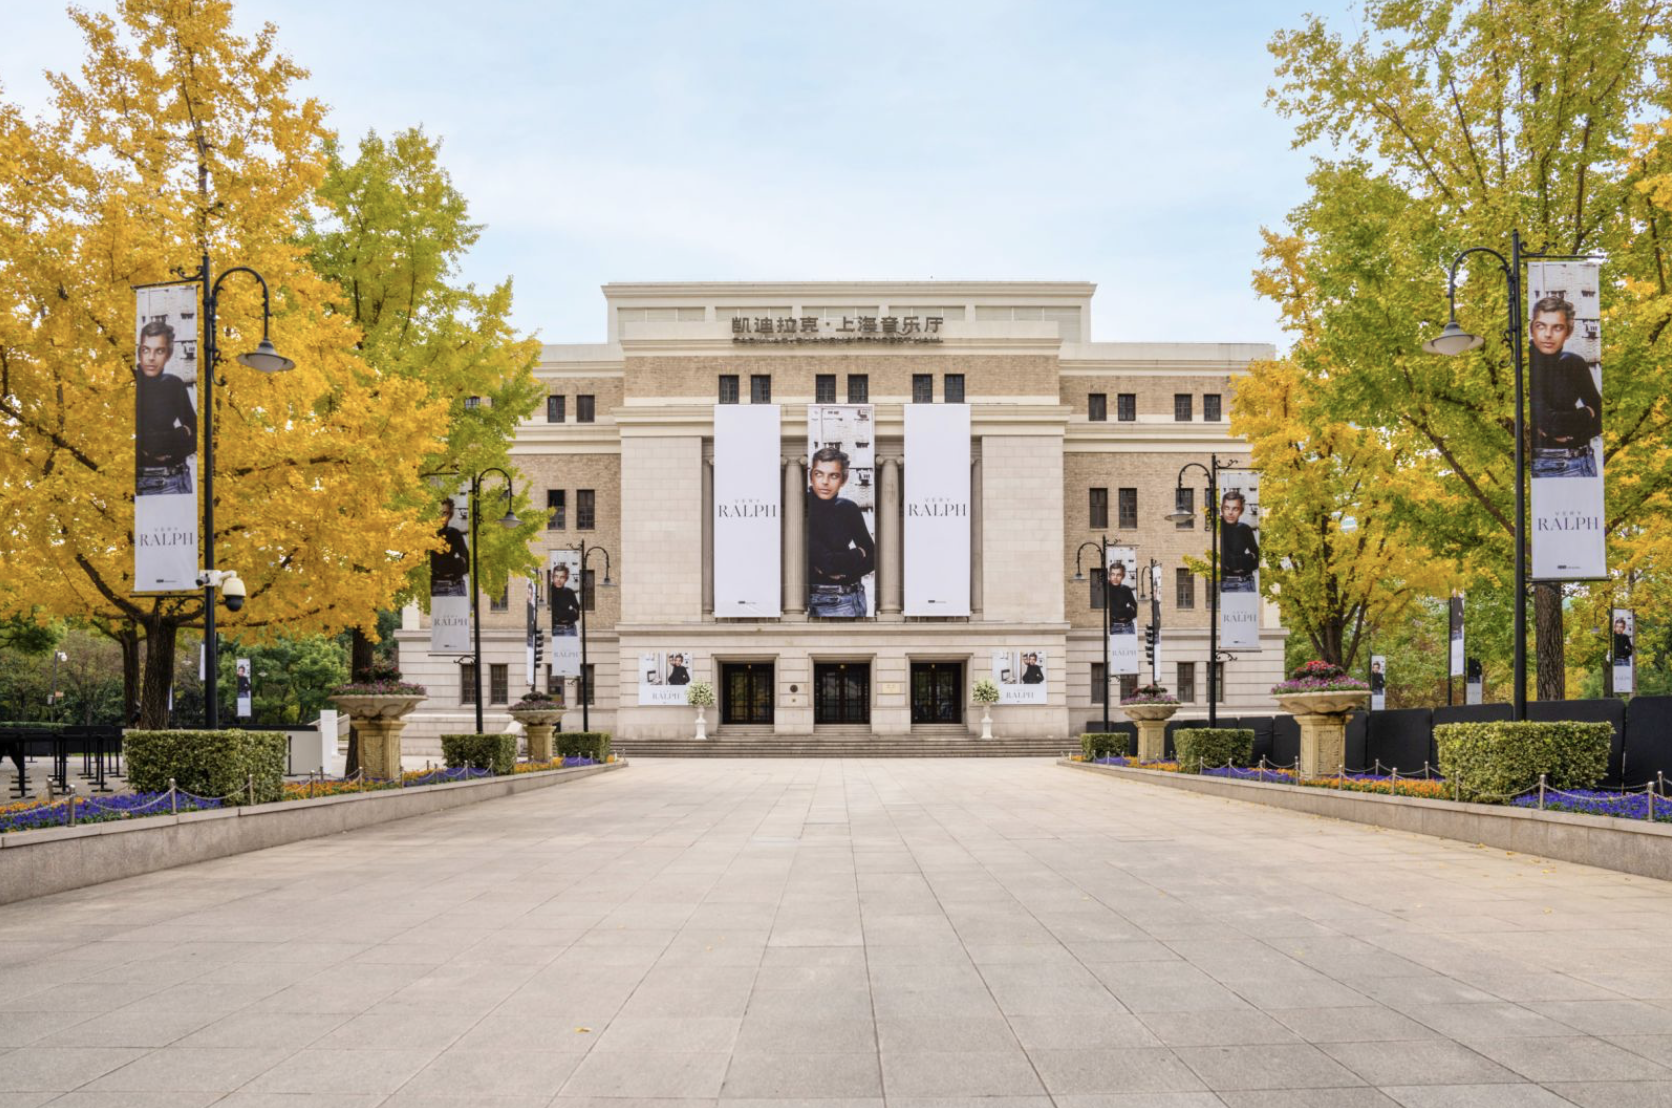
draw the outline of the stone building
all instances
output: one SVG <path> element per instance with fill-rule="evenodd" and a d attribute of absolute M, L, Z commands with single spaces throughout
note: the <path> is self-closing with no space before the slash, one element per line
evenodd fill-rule
<path fill-rule="evenodd" d="M 1207 711 L 1208 587 L 1184 562 L 1208 556 L 1207 481 L 1197 467 L 1182 480 L 1194 522 L 1171 522 L 1181 467 L 1211 458 L 1247 460 L 1227 424 L 1234 383 L 1251 360 L 1274 356 L 1268 344 L 1092 342 L 1089 282 L 613 283 L 603 288 L 608 314 L 606 343 L 546 346 L 538 372 L 549 393 L 547 406 L 521 428 L 511 456 L 535 503 L 549 506 L 548 549 L 588 547 L 587 644 L 591 727 L 613 731 L 620 741 L 690 735 L 694 709 L 639 705 L 639 654 L 676 642 L 691 652 L 691 678 L 713 682 L 721 703 L 709 713 L 719 736 L 959 736 L 979 730 L 969 691 L 998 649 L 1043 648 L 1047 702 L 994 709 L 995 734 L 1064 737 L 1101 718 L 1106 685 L 1118 704 L 1121 678 L 1104 679 L 1102 591 L 1093 572 L 1099 540 L 1136 547 L 1139 566 L 1160 565 L 1163 681 L 1186 701 L 1185 716 Z M 873 619 L 809 619 L 804 591 L 807 404 L 865 401 L 875 406 L 878 571 Z M 965 401 L 971 411 L 970 616 L 907 618 L 900 603 L 900 503 L 905 405 Z M 713 415 L 719 402 L 781 405 L 782 616 L 727 620 L 714 616 L 712 548 Z M 432 694 L 408 725 L 409 752 L 425 753 L 437 735 L 474 727 L 468 660 L 430 655 L 427 616 L 409 607 L 398 637 L 403 671 Z M 488 730 L 506 726 L 505 705 L 526 691 L 523 582 L 514 581 L 509 598 L 484 598 L 482 649 Z M 1284 633 L 1270 604 L 1261 607 L 1261 649 L 1222 662 L 1221 714 L 1270 712 L 1267 688 L 1281 676 Z M 551 681 L 569 706 L 564 727 L 581 728 L 578 681 Z M 889 341 L 905 320 L 935 321 L 932 341 Z"/>

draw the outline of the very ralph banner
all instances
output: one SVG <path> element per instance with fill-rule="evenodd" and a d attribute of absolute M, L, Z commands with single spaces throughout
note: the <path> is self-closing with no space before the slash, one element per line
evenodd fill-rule
<path fill-rule="evenodd" d="M 780 408 L 771 404 L 714 406 L 713 553 L 714 613 L 719 618 L 772 618 L 781 615 Z"/>
<path fill-rule="evenodd" d="M 904 614 L 908 616 L 968 616 L 970 612 L 970 498 L 970 407 L 965 404 L 907 404 L 904 409 L 905 454 L 904 493 Z"/>
<path fill-rule="evenodd" d="M 444 544 L 442 549 L 430 553 L 430 578 L 431 654 L 461 655 L 473 652 L 470 621 L 472 599 L 469 594 L 470 566 L 469 531 L 470 493 L 467 485 L 441 501 L 441 513 L 437 534 Z"/>
<path fill-rule="evenodd" d="M 199 536 L 197 519 L 198 421 L 196 409 L 198 284 L 184 284 L 136 288 L 135 331 L 136 435 L 134 592 L 190 591 L 196 587 Z"/>
<path fill-rule="evenodd" d="M 1607 575 L 1604 496 L 1599 264 L 1585 261 L 1530 262 L 1528 266 L 1529 388 L 1531 419 L 1531 498 L 1532 578 L 1564 581 L 1601 578 Z"/>

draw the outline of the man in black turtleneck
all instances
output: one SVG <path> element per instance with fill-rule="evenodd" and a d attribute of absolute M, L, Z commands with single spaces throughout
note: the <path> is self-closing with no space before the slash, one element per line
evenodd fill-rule
<path fill-rule="evenodd" d="M 574 636 L 578 634 L 577 625 L 581 615 L 580 604 L 575 592 L 569 585 L 570 569 L 566 563 L 558 562 L 550 568 L 550 594 L 549 598 L 554 636 Z"/>
<path fill-rule="evenodd" d="M 188 462 L 197 449 L 197 420 L 186 383 L 178 376 L 164 372 L 173 352 L 174 330 L 170 325 L 155 320 L 141 328 L 136 379 L 138 392 L 136 448 L 137 454 L 136 496 L 194 493 Z"/>
<path fill-rule="evenodd" d="M 1135 634 L 1135 621 L 1139 610 L 1133 588 L 1125 583 L 1126 565 L 1118 559 L 1107 567 L 1107 601 L 1109 608 L 1110 634 Z"/>
<path fill-rule="evenodd" d="M 1530 373 L 1531 407 L 1534 433 L 1532 469 L 1533 477 L 1597 477 L 1593 439 L 1601 435 L 1601 398 L 1584 357 L 1562 349 L 1573 331 L 1574 307 L 1560 296 L 1547 296 L 1534 303 L 1530 331 L 1532 347 Z"/>
<path fill-rule="evenodd" d="M 1613 665 L 1630 665 L 1634 654 L 1634 648 L 1631 635 L 1627 627 L 1627 620 L 1623 617 L 1619 617 L 1614 620 L 1613 631 Z"/>
<path fill-rule="evenodd" d="M 1249 524 L 1240 521 L 1246 506 L 1246 500 L 1240 491 L 1234 489 L 1226 492 L 1222 498 L 1220 531 L 1221 553 L 1221 593 L 1256 592 L 1254 577 L 1259 565 L 1259 553 L 1255 532 Z"/>
<path fill-rule="evenodd" d="M 836 447 L 823 447 L 813 454 L 809 470 L 810 493 L 807 507 L 809 581 L 808 614 L 820 617 L 864 617 L 870 615 L 862 579 L 876 569 L 876 548 L 859 505 L 838 495 L 848 479 L 848 456 Z"/>

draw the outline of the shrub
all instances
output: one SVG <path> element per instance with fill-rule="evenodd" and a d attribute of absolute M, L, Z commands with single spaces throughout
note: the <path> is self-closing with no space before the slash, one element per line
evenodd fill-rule
<path fill-rule="evenodd" d="M 607 761 L 611 748 L 611 735 L 607 732 L 559 732 L 554 737 L 554 753 L 559 757 L 588 757 L 599 763 Z"/>
<path fill-rule="evenodd" d="M 1441 772 L 1459 799 L 1503 803 L 1515 794 L 1537 787 L 1540 774 L 1546 775 L 1548 787 L 1567 790 L 1592 788 L 1605 775 L 1613 730 L 1608 723 L 1502 721 L 1447 724 L 1435 728 Z"/>
<path fill-rule="evenodd" d="M 172 777 L 180 789 L 198 796 L 227 799 L 232 804 L 248 803 L 248 779 L 253 776 L 257 803 L 283 800 L 283 780 L 288 760 L 286 736 L 281 732 L 258 732 L 231 729 L 214 731 L 190 730 L 127 731 L 124 740 L 128 786 L 136 792 L 165 792 Z"/>
<path fill-rule="evenodd" d="M 443 734 L 441 738 L 444 762 L 450 768 L 490 769 L 497 775 L 513 774 L 517 758 L 518 736 L 514 733 L 491 733 L 487 734 Z"/>
<path fill-rule="evenodd" d="M 1090 762 L 1105 757 L 1127 756 L 1131 751 L 1133 737 L 1123 732 L 1111 733 L 1082 733 L 1080 737 L 1083 757 Z"/>
<path fill-rule="evenodd" d="M 1252 729 L 1210 728 L 1185 728 L 1177 731 L 1174 737 L 1176 757 L 1181 772 L 1196 774 L 1203 765 L 1210 768 L 1232 765 L 1246 766 L 1252 758 L 1255 733 Z"/>

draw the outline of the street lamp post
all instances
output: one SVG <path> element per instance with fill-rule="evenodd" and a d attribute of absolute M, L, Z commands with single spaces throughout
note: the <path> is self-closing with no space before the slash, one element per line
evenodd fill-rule
<path fill-rule="evenodd" d="M 580 547 L 581 599 L 580 625 L 581 671 L 577 684 L 579 690 L 583 715 L 583 731 L 590 731 L 589 710 L 592 688 L 588 677 L 587 600 L 586 576 L 588 558 L 596 551 L 604 556 L 605 568 L 604 579 L 599 587 L 607 588 L 612 587 L 610 553 L 601 546 L 587 546 L 583 540 Z"/>
<path fill-rule="evenodd" d="M 471 477 L 470 495 L 471 499 L 471 595 L 473 616 L 472 637 L 473 661 L 473 688 L 476 734 L 482 734 L 484 729 L 484 710 L 482 690 L 481 617 L 479 579 L 479 558 L 478 523 L 480 491 L 484 479 L 494 474 L 501 476 L 505 483 L 502 495 L 507 507 L 506 513 L 499 521 L 506 529 L 515 529 L 522 524 L 513 511 L 514 481 L 506 471 L 498 467 L 490 467 Z"/>
<path fill-rule="evenodd" d="M 1217 476 L 1220 471 L 1235 468 L 1231 462 L 1221 462 L 1216 453 L 1210 457 L 1210 463 L 1206 466 L 1198 462 L 1188 463 L 1178 472 L 1175 501 L 1175 511 L 1164 517 L 1175 523 L 1196 521 L 1194 514 L 1177 506 L 1182 492 L 1184 475 L 1193 468 L 1202 470 L 1209 480 L 1209 503 L 1207 507 L 1212 521 L 1211 536 L 1210 589 L 1210 647 L 1207 671 L 1208 721 L 1210 727 L 1217 726 L 1217 708 L 1218 690 L 1217 667 L 1219 661 L 1218 638 L 1220 560 L 1219 556 L 1220 522 Z"/>
<path fill-rule="evenodd" d="M 1109 707 L 1110 693 L 1109 651 L 1110 609 L 1107 576 L 1107 537 L 1103 536 L 1096 542 L 1088 541 L 1081 543 L 1076 552 L 1076 568 L 1074 580 L 1080 582 L 1085 580 L 1081 565 L 1081 557 L 1087 547 L 1100 551 L 1097 572 L 1104 574 L 1102 587 L 1103 595 L 1102 643 L 1103 659 L 1103 733 L 1108 734 L 1110 725 Z"/>
<path fill-rule="evenodd" d="M 216 630 L 216 592 L 228 576 L 215 570 L 214 487 L 214 390 L 216 370 L 219 361 L 217 311 L 221 283 L 236 272 L 250 275 L 261 285 L 263 304 L 263 337 L 255 350 L 238 356 L 236 360 L 247 367 L 269 374 L 288 371 L 296 366 L 292 360 L 279 354 L 270 340 L 270 295 L 267 283 L 259 272 L 246 266 L 231 267 L 214 278 L 208 253 L 203 253 L 197 278 L 202 284 L 202 312 L 204 332 L 203 385 L 203 533 L 204 573 L 201 580 L 204 590 L 205 696 L 205 727 L 212 730 L 218 728 L 218 642 Z M 229 605 L 235 595 L 240 606 L 243 594 L 241 585 L 236 593 L 228 588 Z"/>

